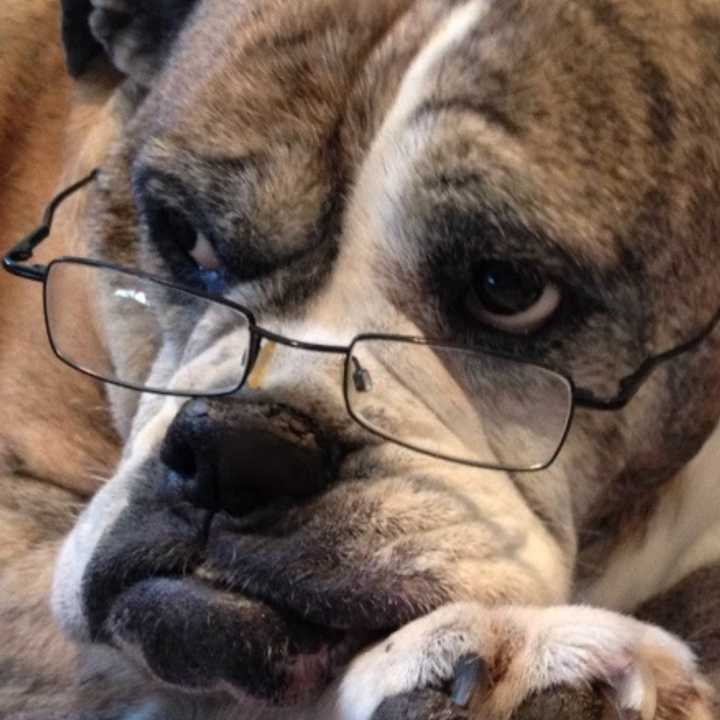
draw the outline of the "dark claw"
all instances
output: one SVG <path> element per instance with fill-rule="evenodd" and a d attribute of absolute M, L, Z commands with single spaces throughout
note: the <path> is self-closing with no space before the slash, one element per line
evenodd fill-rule
<path fill-rule="evenodd" d="M 490 681 L 486 663 L 479 657 L 475 655 L 466 655 L 459 660 L 455 669 L 455 675 L 450 694 L 450 698 L 455 705 L 462 707 L 467 707 L 473 694 L 486 695 L 490 687 Z"/>

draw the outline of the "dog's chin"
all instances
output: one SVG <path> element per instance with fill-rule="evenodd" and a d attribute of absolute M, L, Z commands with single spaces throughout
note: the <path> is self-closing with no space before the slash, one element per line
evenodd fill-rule
<path fill-rule="evenodd" d="M 160 681 L 190 692 L 228 692 L 239 699 L 281 705 L 306 704 L 317 698 L 355 654 L 374 639 L 374 633 L 358 631 L 342 631 L 302 621 L 291 613 L 239 594 L 216 588 L 195 577 L 179 578 L 155 577 L 136 583 L 118 596 L 112 604 L 105 625 L 111 643 L 141 665 Z"/>
<path fill-rule="evenodd" d="M 134 502 L 104 535 L 83 575 L 84 614 L 93 641 L 112 645 L 163 682 L 191 692 L 229 692 L 239 698 L 281 705 L 305 704 L 317 698 L 361 649 L 444 601 L 437 593 L 436 579 L 424 572 L 396 575 L 389 567 L 368 568 L 367 557 L 385 546 L 392 538 L 371 532 L 367 517 L 375 510 L 356 497 L 352 511 L 339 512 L 338 500 L 330 493 L 303 505 L 289 505 L 239 519 L 221 512 L 209 518 L 193 508 Z"/>

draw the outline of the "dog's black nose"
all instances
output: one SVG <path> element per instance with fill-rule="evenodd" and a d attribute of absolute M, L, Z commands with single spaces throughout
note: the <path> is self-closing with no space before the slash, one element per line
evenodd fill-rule
<path fill-rule="evenodd" d="M 304 498 L 317 493 L 324 487 L 330 474 L 330 456 L 319 445 L 316 437 L 303 420 L 287 409 L 276 406 L 240 404 L 229 401 L 225 407 L 201 400 L 195 400 L 186 404 L 176 417 L 168 430 L 161 449 L 161 459 L 168 469 L 165 483 L 179 488 L 184 498 L 198 506 L 214 510 L 225 510 L 238 516 L 282 498 Z"/>

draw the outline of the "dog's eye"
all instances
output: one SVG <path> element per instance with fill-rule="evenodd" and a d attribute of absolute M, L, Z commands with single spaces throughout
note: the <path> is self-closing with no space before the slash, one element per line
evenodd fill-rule
<path fill-rule="evenodd" d="M 195 245 L 187 252 L 200 267 L 211 270 L 216 270 L 220 268 L 221 264 L 216 252 L 207 238 L 202 232 L 197 232 L 195 236 Z"/>
<path fill-rule="evenodd" d="M 200 269 L 215 271 L 221 268 L 221 262 L 206 235 L 195 229 L 192 224 L 177 212 L 164 206 L 156 206 L 148 216 L 150 230 L 154 237 L 165 242 L 172 242 L 194 261 Z"/>
<path fill-rule="evenodd" d="M 501 331 L 517 334 L 527 334 L 539 329 L 555 312 L 560 304 L 561 294 L 557 285 L 549 281 L 535 268 L 504 261 L 491 260 L 481 263 L 474 268 L 472 288 L 466 298 L 466 308 L 474 318 Z"/>

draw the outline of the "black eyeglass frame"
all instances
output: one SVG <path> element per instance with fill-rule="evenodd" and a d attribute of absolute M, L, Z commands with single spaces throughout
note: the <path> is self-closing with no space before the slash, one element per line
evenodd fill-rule
<path fill-rule="evenodd" d="M 379 333 L 358 334 L 349 345 L 330 345 L 305 342 L 282 336 L 258 325 L 252 311 L 224 297 L 188 288 L 145 272 L 90 258 L 62 257 L 54 259 L 47 265 L 24 265 L 33 257 L 34 251 L 50 234 L 55 212 L 64 200 L 96 179 L 99 172 L 96 168 L 87 176 L 60 192 L 51 200 L 44 213 L 42 223 L 4 255 L 2 262 L 5 271 L 21 278 L 43 283 L 44 315 L 47 334 L 51 348 L 58 359 L 75 370 L 101 381 L 130 390 L 166 396 L 190 397 L 223 397 L 237 393 L 245 384 L 253 370 L 260 352 L 262 341 L 266 340 L 297 349 L 328 354 L 341 354 L 345 356 L 343 391 L 345 406 L 350 417 L 366 430 L 377 436 L 406 448 L 435 458 L 475 467 L 517 473 L 534 472 L 546 469 L 554 463 L 565 444 L 576 408 L 605 412 L 622 410 L 635 396 L 641 387 L 658 366 L 698 347 L 720 323 L 720 307 L 706 326 L 689 340 L 661 353 L 649 356 L 634 371 L 619 380 L 619 392 L 610 399 L 598 398 L 591 390 L 577 387 L 573 379 L 564 371 L 493 350 L 454 345 L 425 338 Z M 445 350 L 475 353 L 540 369 L 560 377 L 569 386 L 571 402 L 563 435 L 554 454 L 546 463 L 529 468 L 518 468 L 464 460 L 423 449 L 401 441 L 370 426 L 353 411 L 348 394 L 348 379 L 354 348 L 361 341 L 380 340 L 419 345 Z M 218 392 L 190 393 L 148 388 L 104 377 L 72 362 L 58 351 L 52 336 L 47 310 L 47 279 L 53 265 L 70 263 L 120 272 L 226 306 L 246 317 L 251 340 L 247 364 L 241 382 L 231 389 Z"/>

